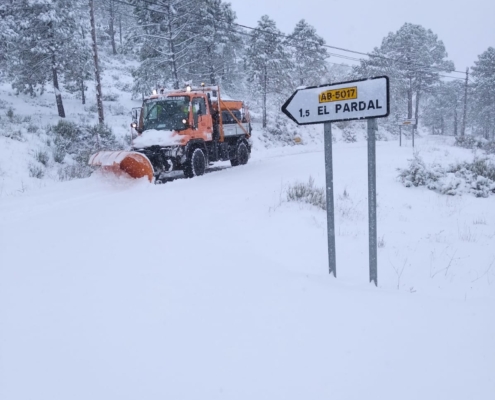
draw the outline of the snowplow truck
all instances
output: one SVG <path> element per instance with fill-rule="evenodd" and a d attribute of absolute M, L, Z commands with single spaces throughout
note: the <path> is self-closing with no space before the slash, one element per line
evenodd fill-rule
<path fill-rule="evenodd" d="M 102 151 L 92 155 L 89 161 L 90 165 L 101 167 L 119 174 L 123 172 L 134 178 L 147 177 L 150 182 L 158 182 L 175 171 L 182 171 L 187 178 L 203 175 L 210 164 L 217 161 L 229 161 L 234 166 L 246 164 L 250 158 L 251 148 L 251 127 L 248 109 L 242 101 L 221 99 L 219 86 L 203 86 L 199 87 L 187 86 L 183 89 L 169 91 L 161 90 L 144 99 L 142 107 L 133 110 L 133 121 L 131 125 L 138 136 L 132 139 L 131 151 Z"/>

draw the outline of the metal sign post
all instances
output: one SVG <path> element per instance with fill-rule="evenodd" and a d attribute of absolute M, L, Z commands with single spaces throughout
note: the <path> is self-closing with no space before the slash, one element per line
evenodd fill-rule
<path fill-rule="evenodd" d="M 368 152 L 368 202 L 369 224 L 369 270 L 370 282 L 374 282 L 375 286 L 377 286 L 377 228 L 376 205 L 376 137 L 375 133 L 378 129 L 376 119 L 368 119 L 367 124 Z"/>
<path fill-rule="evenodd" d="M 336 257 L 335 234 L 334 209 L 334 197 L 333 174 L 332 145 L 332 138 L 331 123 L 327 121 L 324 125 L 324 137 L 325 159 L 326 185 L 326 197 L 327 219 L 328 252 L 329 266 L 329 273 L 334 275 L 336 278 Z"/>
<path fill-rule="evenodd" d="M 411 126 L 412 128 L 412 146 L 414 149 L 414 138 L 415 128 L 417 124 L 417 120 L 415 119 L 403 119 L 399 121 L 398 125 L 399 125 L 400 145 L 401 146 L 401 139 L 402 126 Z"/>
<path fill-rule="evenodd" d="M 389 79 L 385 76 L 373 78 L 302 88 L 295 91 L 282 107 L 282 112 L 299 125 L 304 125 L 324 123 L 325 168 L 326 174 L 326 197 L 328 244 L 329 272 L 336 277 L 335 227 L 333 173 L 331 122 L 364 119 L 368 119 L 368 162 L 369 166 L 368 175 L 369 192 L 370 252 L 370 280 L 377 285 L 377 233 L 376 210 L 376 183 L 375 130 L 377 129 L 376 118 L 388 117 L 389 113 Z"/>

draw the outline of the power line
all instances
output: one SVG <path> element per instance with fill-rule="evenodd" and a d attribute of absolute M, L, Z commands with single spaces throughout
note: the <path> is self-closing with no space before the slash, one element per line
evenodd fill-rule
<path fill-rule="evenodd" d="M 317 43 L 320 46 L 340 50 L 371 57 L 378 57 L 389 60 L 403 62 L 405 61 L 396 60 L 382 56 L 373 55 L 369 54 L 329 45 Z M 262 32 L 282 37 L 289 40 L 291 38 L 287 35 L 280 33 L 265 31 L 259 28 L 255 28 L 245 25 L 236 23 L 232 21 L 228 21 L 229 23 L 243 28 Z M 361 59 L 336 53 L 327 52 L 329 55 L 335 57 L 357 62 L 361 62 L 363 60 Z M 254 37 L 254 35 L 242 31 L 226 28 L 228 31 L 250 37 Z M 463 81 L 466 79 L 464 78 L 455 77 L 437 73 L 438 77 Z M 126 2 L 118 0 L 112 0 L 116 3 L 131 7 L 135 9 L 137 5 L 130 4 Z M 349 68 L 353 68 L 353 66 L 348 64 L 325 61 L 327 63 Z M 166 15 L 166 13 L 162 11 L 149 9 L 150 8 L 143 7 L 142 9 L 146 11 L 153 12 Z M 115 13 L 132 18 L 136 18 L 136 15 L 132 15 L 119 11 L 115 11 Z M 158 5 L 155 3 L 151 3 L 150 1 L 142 0 L 140 1 L 153 5 Z M 203 17 L 203 15 L 191 12 L 188 14 Z M 290 43 L 286 43 L 286 46 L 293 47 L 298 47 Z M 425 66 L 429 71 L 422 71 L 425 72 L 431 72 L 432 67 Z M 456 71 L 451 71 L 464 74 L 466 72 Z M 419 65 L 421 64 L 408 63 L 412 65 Z M 225 19 L 219 19 L 225 21 Z"/>
<path fill-rule="evenodd" d="M 334 57 L 346 59 L 348 60 L 360 62 L 362 60 L 357 58 L 356 58 L 339 54 L 337 53 L 327 53 L 330 55 Z M 352 68 L 354 66 L 347 64 L 343 63 L 339 63 L 327 61 L 325 62 L 327 63 L 339 66 L 344 66 L 348 68 Z M 465 78 L 461 78 L 440 74 L 437 75 L 440 77 L 447 78 L 451 79 L 464 81 Z M 245 36 L 251 37 L 255 37 L 252 35 L 246 32 L 241 32 L 234 30 L 228 30 Z M 128 17 L 135 17 L 135 15 L 132 15 L 124 13 L 119 13 Z M 117 0 L 113 0 L 115 1 L 120 3 L 121 2 Z M 294 47 L 293 45 L 289 45 L 289 46 Z M 148 10 L 151 11 L 153 10 Z"/>
<path fill-rule="evenodd" d="M 412 66 L 416 66 L 426 68 L 421 72 L 426 72 L 443 71 L 443 69 L 437 67 L 433 67 L 422 64 L 392 58 L 375 54 L 366 53 L 326 44 L 314 43 L 322 47 L 333 49 L 374 58 L 378 58 L 399 63 L 406 64 Z M 223 19 L 219 19 L 228 22 L 232 24 L 246 29 L 258 31 L 276 36 L 282 37 L 286 39 L 290 39 L 290 36 L 282 33 L 271 32 L 230 21 Z M 361 62 L 363 60 L 347 56 L 336 53 L 327 53 L 330 55 L 340 58 Z M 135 8 L 138 6 L 119 0 L 113 0 L 113 2 Z M 143 7 L 143 10 L 166 15 L 164 11 L 155 10 Z M 252 37 L 254 36 L 243 32 L 236 31 L 231 29 L 226 29 L 230 31 Z M 459 78 L 438 74 L 441 77 L 464 80 L 464 78 Z M 145 3 L 156 6 L 157 4 L 147 0 L 140 0 Z M 464 71 L 453 70 L 451 73 L 459 73 L 465 75 Z M 192 12 L 188 12 L 188 14 L 202 17 L 202 15 Z M 120 12 L 115 12 L 130 17 L 137 17 Z M 288 44 L 288 46 L 295 47 L 294 45 Z"/>
<path fill-rule="evenodd" d="M 372 58 L 378 58 L 403 64 L 425 68 L 424 72 L 442 71 L 444 70 L 438 67 L 433 67 L 418 63 L 396 59 L 380 55 L 361 52 L 340 47 L 316 43 L 317 44 L 322 47 L 328 48 L 365 56 Z M 289 35 L 283 34 L 284 33 L 271 32 L 241 24 L 223 19 L 222 20 L 243 28 L 251 30 L 258 31 L 287 39 L 290 39 Z M 167 14 L 162 11 L 142 7 L 143 10 L 163 14 Z M 136 8 L 138 6 L 118 0 L 113 0 L 118 3 Z M 140 0 L 143 2 L 155 6 L 158 4 L 145 0 Z M 204 16 L 193 12 L 188 12 L 188 14 L 200 17 Z M 464 71 L 453 70 L 452 73 L 459 73 L 465 75 Z M 333 56 L 344 58 L 346 57 L 342 55 L 338 55 L 334 53 Z M 360 61 L 362 60 L 354 59 L 356 61 Z M 347 58 L 351 60 L 353 58 Z"/>

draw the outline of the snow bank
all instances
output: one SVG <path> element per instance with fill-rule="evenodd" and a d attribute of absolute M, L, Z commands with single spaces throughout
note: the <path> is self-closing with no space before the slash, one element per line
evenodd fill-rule
<path fill-rule="evenodd" d="M 325 212 L 311 205 L 283 202 L 284 186 L 313 177 L 317 188 L 325 185 L 322 147 L 298 154 L 275 148 L 253 158 L 247 165 L 213 172 L 197 178 L 156 185 L 118 181 L 110 185 L 98 178 L 72 181 L 0 202 L 0 398 L 10 400 L 39 399 L 62 400 L 161 398 L 166 399 L 331 399 L 361 400 L 368 397 L 386 400 L 449 399 L 492 400 L 495 389 L 495 325 L 493 314 L 495 275 L 493 240 L 495 229 L 495 198 L 447 197 L 428 190 L 409 190 L 396 180 L 396 168 L 406 166 L 413 150 L 393 142 L 377 142 L 378 234 L 381 244 L 378 254 L 378 289 L 368 283 L 367 214 L 367 148 L 365 143 L 334 144 L 334 176 L 336 199 L 337 280 L 328 275 Z M 469 151 L 431 142 L 418 145 L 429 159 L 448 157 L 452 159 Z M 290 151 L 307 151 L 309 147 L 292 146 Z"/>

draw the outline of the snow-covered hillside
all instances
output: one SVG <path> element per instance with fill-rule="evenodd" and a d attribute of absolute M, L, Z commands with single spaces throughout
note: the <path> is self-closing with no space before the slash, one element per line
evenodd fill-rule
<path fill-rule="evenodd" d="M 44 187 L 60 180 L 59 169 L 72 165 L 70 157 L 61 162 L 56 160 L 55 136 L 49 130 L 60 121 L 55 104 L 55 96 L 52 87 L 48 87 L 43 94 L 35 97 L 23 94 L 15 94 L 9 83 L 0 83 L 0 120 L 2 127 L 0 134 L 0 197 L 18 195 L 34 188 Z M 106 124 L 111 128 L 117 139 L 124 147 L 126 143 L 126 136 L 130 136 L 131 108 L 140 106 L 140 99 L 133 99 L 131 94 L 132 82 L 131 69 L 137 64 L 122 57 L 106 58 L 102 82 L 106 89 L 103 94 Z M 82 104 L 79 93 L 73 94 L 63 91 L 63 99 L 67 116 L 66 120 L 79 125 L 93 126 L 98 122 L 96 110 L 96 100 L 94 84 L 88 81 L 88 90 L 86 94 L 86 105 Z M 40 162 L 40 154 L 47 156 Z"/>
<path fill-rule="evenodd" d="M 9 83 L 0 81 L 0 120 L 2 127 L 0 134 L 0 198 L 21 195 L 33 189 L 50 186 L 56 182 L 77 177 L 77 174 L 67 174 L 66 170 L 77 164 L 70 155 L 61 161 L 57 159 L 56 135 L 52 130 L 62 119 L 58 117 L 53 88 L 47 87 L 44 93 L 35 97 L 23 94 L 16 94 Z M 110 56 L 103 53 L 104 67 L 102 77 L 105 123 L 112 131 L 120 147 L 129 149 L 131 114 L 132 107 L 141 107 L 142 101 L 132 97 L 132 70 L 139 64 L 123 56 Z M 272 104 L 269 129 L 262 130 L 259 123 L 254 122 L 255 134 L 252 141 L 256 152 L 261 152 L 268 148 L 295 145 L 295 138 L 305 145 L 323 143 L 318 128 L 312 127 L 299 128 L 279 112 Z M 98 123 L 94 83 L 88 82 L 85 105 L 82 104 L 80 93 L 62 92 L 67 118 L 63 120 L 81 127 L 92 127 Z M 259 112 L 252 110 L 254 120 L 259 121 Z M 336 137 L 341 138 L 341 130 L 335 126 Z M 364 137 L 364 131 L 360 130 L 360 139 Z"/>
<path fill-rule="evenodd" d="M 327 274 L 325 212 L 312 206 L 286 201 L 286 187 L 313 176 L 316 187 L 325 184 L 322 146 L 296 146 L 257 151 L 247 166 L 221 169 L 197 178 L 158 185 L 99 176 L 54 185 L 17 196 L 3 196 L 0 202 L 0 399 L 134 399 L 138 398 L 211 399 L 295 399 L 308 398 L 365 399 L 492 399 L 495 388 L 495 326 L 492 308 L 495 304 L 495 230 L 494 195 L 484 200 L 470 196 L 448 197 L 422 188 L 407 188 L 397 181 L 397 168 L 407 166 L 413 148 L 393 142 L 377 142 L 378 226 L 380 240 L 377 288 L 368 283 L 366 168 L 366 142 L 334 144 L 338 279 Z M 472 154 L 434 137 L 417 141 L 417 146 L 425 160 L 442 162 L 472 158 Z"/>

